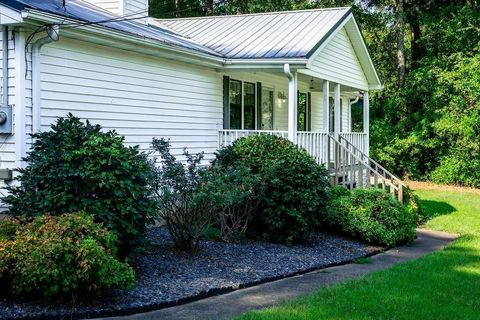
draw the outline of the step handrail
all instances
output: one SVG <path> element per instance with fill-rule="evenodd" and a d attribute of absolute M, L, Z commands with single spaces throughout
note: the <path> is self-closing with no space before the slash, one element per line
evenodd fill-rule
<path fill-rule="evenodd" d="M 388 184 L 396 190 L 399 188 L 391 183 L 388 183 L 388 179 L 377 171 L 377 170 L 372 167 L 367 163 L 365 162 L 358 156 L 352 152 L 338 141 L 333 135 L 329 134 L 329 138 L 335 143 L 335 145 L 339 147 L 345 151 L 350 155 L 352 156 L 368 170 L 373 173 L 380 177 L 380 179 L 384 181 L 384 183 Z"/>
<path fill-rule="evenodd" d="M 339 143 L 341 144 L 342 140 L 346 142 L 355 152 L 360 154 L 361 157 L 366 159 L 371 167 L 370 163 L 374 165 L 378 171 L 381 171 L 385 174 L 381 176 L 388 177 L 388 180 L 393 181 L 398 185 L 399 201 L 403 203 L 403 188 L 407 187 L 405 183 L 399 178 L 393 174 L 370 157 L 345 138 L 339 135 Z M 330 134 L 334 140 L 336 139 Z M 393 182 L 389 184 L 393 186 Z M 354 153 L 350 151 L 350 149 L 349 152 Z M 361 161 L 365 163 L 365 161 Z"/>

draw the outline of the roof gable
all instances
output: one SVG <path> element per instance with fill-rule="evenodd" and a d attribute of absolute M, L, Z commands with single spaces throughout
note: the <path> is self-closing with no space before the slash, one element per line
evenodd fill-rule
<path fill-rule="evenodd" d="M 382 86 L 374 65 L 367 48 L 362 34 L 351 12 L 335 29 L 331 30 L 330 34 L 319 43 L 316 48 L 308 54 L 309 60 L 307 64 L 307 68 L 321 70 L 322 68 L 329 69 L 328 64 L 332 61 L 337 61 L 337 67 L 340 70 L 332 70 L 333 73 L 341 73 L 341 68 L 348 68 L 350 78 L 356 78 L 356 83 L 360 83 L 366 81 L 366 88 L 371 89 L 381 89 Z"/>
<path fill-rule="evenodd" d="M 329 9 L 322 9 L 280 12 L 257 14 L 236 15 L 173 19 L 154 20 L 159 24 L 168 28 L 217 52 L 225 58 L 234 59 L 279 58 L 294 58 L 305 57 L 333 30 L 350 14 L 350 8 L 333 8 Z"/>

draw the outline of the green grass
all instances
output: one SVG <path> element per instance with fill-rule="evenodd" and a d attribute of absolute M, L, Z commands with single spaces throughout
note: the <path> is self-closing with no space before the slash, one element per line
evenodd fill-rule
<path fill-rule="evenodd" d="M 430 229 L 452 232 L 462 234 L 460 238 L 444 250 L 433 253 L 419 259 L 395 266 L 387 270 L 370 274 L 361 279 L 348 281 L 337 286 L 321 290 L 317 293 L 284 303 L 277 307 L 247 313 L 238 319 L 263 319 L 434 319 L 480 319 L 480 193 L 467 190 L 433 188 L 417 191 L 431 219 L 425 226 Z"/>

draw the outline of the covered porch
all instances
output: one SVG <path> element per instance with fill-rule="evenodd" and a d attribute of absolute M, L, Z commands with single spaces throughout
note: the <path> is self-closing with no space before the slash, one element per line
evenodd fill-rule
<path fill-rule="evenodd" d="M 218 143 L 219 148 L 232 144 L 235 140 L 248 135 L 269 134 L 283 137 L 290 140 L 307 151 L 318 163 L 331 167 L 335 157 L 334 149 L 330 142 L 329 135 L 337 140 L 344 139 L 365 155 L 369 155 L 369 109 L 368 90 L 320 78 L 318 75 L 314 76 L 311 71 L 306 69 L 292 70 L 289 65 L 285 64 L 283 73 L 258 73 L 232 72 L 224 76 L 224 111 L 223 128 L 219 130 Z"/>

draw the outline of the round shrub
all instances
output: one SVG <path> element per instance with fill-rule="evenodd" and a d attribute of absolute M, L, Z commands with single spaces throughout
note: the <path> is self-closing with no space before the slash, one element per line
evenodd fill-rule
<path fill-rule="evenodd" d="M 325 223 L 336 230 L 340 230 L 342 233 L 369 243 L 377 244 L 389 247 L 401 243 L 409 243 L 414 239 L 415 233 L 415 225 L 417 218 L 391 195 L 380 190 L 376 189 L 355 189 L 345 194 L 336 191 L 339 196 L 331 200 L 330 207 L 325 218 Z"/>
<path fill-rule="evenodd" d="M 313 158 L 309 156 L 305 150 L 299 148 L 286 139 L 270 135 L 256 135 L 242 138 L 237 140 L 231 145 L 219 151 L 214 162 L 227 170 L 237 167 L 247 167 L 253 175 L 258 176 L 259 184 L 257 198 L 259 203 L 248 221 L 247 235 L 253 237 L 271 241 L 289 243 L 303 240 L 307 234 L 320 225 L 320 215 L 325 211 L 328 197 L 326 191 L 328 184 L 327 171 L 324 167 L 317 164 Z"/>
<path fill-rule="evenodd" d="M 151 175 L 150 165 L 145 154 L 140 153 L 137 147 L 124 147 L 124 137 L 119 135 L 114 131 L 102 132 L 101 126 L 83 122 L 70 114 L 65 118 L 59 118 L 49 131 L 32 135 L 33 142 L 31 151 L 25 159 L 27 167 L 19 170 L 18 180 L 21 184 L 9 188 L 10 195 L 2 200 L 10 206 L 9 213 L 13 215 L 39 216 L 44 214 L 57 215 L 68 212 L 86 211 L 93 215 L 96 221 L 102 223 L 117 234 L 123 252 L 141 244 L 147 224 L 153 215 L 155 208 L 148 186 Z"/>
<path fill-rule="evenodd" d="M 17 296 L 29 296 L 36 297 L 40 296 L 47 300 L 72 294 L 88 295 L 109 288 L 129 288 L 134 285 L 135 277 L 134 272 L 128 264 L 120 262 L 115 258 L 117 238 L 114 233 L 106 229 L 100 224 L 94 222 L 93 217 L 84 213 L 62 215 L 57 217 L 49 216 L 36 217 L 32 221 L 27 223 L 20 221 L 9 220 L 0 222 L 2 230 L 10 230 L 0 234 L 0 281 L 2 289 Z M 11 230 L 15 229 L 13 237 Z"/>

